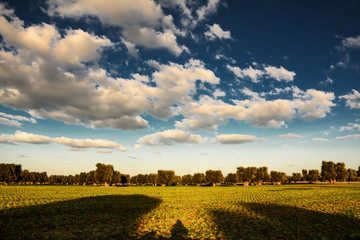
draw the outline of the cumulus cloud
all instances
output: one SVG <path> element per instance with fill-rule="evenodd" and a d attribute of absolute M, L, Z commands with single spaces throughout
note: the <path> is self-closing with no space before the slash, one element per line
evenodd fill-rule
<path fill-rule="evenodd" d="M 0 135 L 0 143 L 8 143 L 12 144 L 19 143 L 44 144 L 57 143 L 68 147 L 68 150 L 75 151 L 79 151 L 86 150 L 90 148 L 99 148 L 103 150 L 105 149 L 109 150 L 113 149 L 125 152 L 126 148 L 119 144 L 115 142 L 102 139 L 75 139 L 63 137 L 55 138 L 51 138 L 47 136 L 39 135 L 20 131 L 16 131 L 14 135 L 10 135 L 4 134 Z"/>
<path fill-rule="evenodd" d="M 360 124 L 356 123 L 348 123 L 347 126 L 343 126 L 339 128 L 341 129 L 338 129 L 342 132 L 346 130 L 351 131 L 353 130 L 360 131 Z"/>
<path fill-rule="evenodd" d="M 359 49 L 360 49 L 360 34 L 359 36 L 353 37 L 349 37 L 342 40 L 342 46 L 346 48 Z"/>
<path fill-rule="evenodd" d="M 258 138 L 255 136 L 250 135 L 234 134 L 220 134 L 222 135 L 217 135 L 216 138 L 217 141 L 222 144 L 241 144 L 253 142 L 258 141 L 262 141 L 265 139 L 263 138 Z"/>
<path fill-rule="evenodd" d="M 7 113 L 0 112 L 0 125 L 4 125 L 17 127 L 21 127 L 22 125 L 22 121 L 33 123 L 36 123 L 36 119 L 32 118 L 28 118 L 23 116 L 17 115 L 5 114 Z"/>
<path fill-rule="evenodd" d="M 213 26 L 209 26 L 209 30 L 204 33 L 207 39 L 211 40 L 222 39 L 232 39 L 230 31 L 225 31 L 217 24 L 213 24 Z"/>
<path fill-rule="evenodd" d="M 360 134 L 354 134 L 350 135 L 340 136 L 336 137 L 336 139 L 341 140 L 356 140 L 360 138 Z"/>
<path fill-rule="evenodd" d="M 202 20 L 206 18 L 205 17 L 216 12 L 217 10 L 217 8 L 220 2 L 220 0 L 209 0 L 207 5 L 205 5 L 198 9 L 196 12 L 198 16 L 198 20 Z"/>
<path fill-rule="evenodd" d="M 295 72 L 287 70 L 281 66 L 279 68 L 274 66 L 269 66 L 265 67 L 262 69 L 255 69 L 250 66 L 247 68 L 242 69 L 238 67 L 234 67 L 229 65 L 226 65 L 227 69 L 234 73 L 235 76 L 239 78 L 246 78 L 246 77 L 250 78 L 252 82 L 256 83 L 260 82 L 260 78 L 264 77 L 271 78 L 272 78 L 278 81 L 283 81 L 288 82 L 293 81 L 295 74 L 296 76 Z"/>
<path fill-rule="evenodd" d="M 321 142 L 325 142 L 329 140 L 325 138 L 314 138 L 311 140 Z"/>
<path fill-rule="evenodd" d="M 134 149 L 141 149 L 142 147 L 143 146 L 139 144 L 135 144 L 134 147 Z"/>
<path fill-rule="evenodd" d="M 203 138 L 199 135 L 187 133 L 187 132 L 180 130 L 175 129 L 173 130 L 166 130 L 162 132 L 157 132 L 153 134 L 148 135 L 141 137 L 138 141 L 138 143 L 150 146 L 156 146 L 171 145 L 175 143 L 188 144 L 197 144 L 202 143 L 207 141 L 207 138 Z"/>
<path fill-rule="evenodd" d="M 49 3 L 48 15 L 57 15 L 57 16 L 74 18 L 76 19 L 85 16 L 93 16 L 98 18 L 103 25 L 109 25 L 118 27 L 122 29 L 122 34 L 125 39 L 124 43 L 128 49 L 130 54 L 137 56 L 138 52 L 134 45 L 142 46 L 148 48 L 163 48 L 167 49 L 178 57 L 183 51 L 189 52 L 185 46 L 181 46 L 177 43 L 175 34 L 184 34 L 174 26 L 173 20 L 171 15 L 165 16 L 160 5 L 154 1 L 146 0 L 135 1 L 129 0 L 123 0 L 119 1 L 107 0 L 101 2 L 94 0 L 83 0 L 69 1 L 51 0 Z"/>
<path fill-rule="evenodd" d="M 279 138 L 282 139 L 301 139 L 302 137 L 301 135 L 291 134 L 293 133 L 289 133 L 287 134 L 279 135 Z"/>
<path fill-rule="evenodd" d="M 8 119 L 6 118 L 0 117 L 0 125 L 5 125 L 9 126 L 20 127 L 22 125 L 19 121 L 15 120 Z"/>
<path fill-rule="evenodd" d="M 350 93 L 346 95 L 341 96 L 338 98 L 342 98 L 346 100 L 346 104 L 352 109 L 360 109 L 360 94 L 357 90 L 353 89 L 352 92 L 354 93 Z"/>
<path fill-rule="evenodd" d="M 265 70 L 266 75 L 270 78 L 273 78 L 278 81 L 283 81 L 288 82 L 293 81 L 295 74 L 296 76 L 295 72 L 286 70 L 286 69 L 281 66 L 279 68 L 272 66 L 268 66 L 264 68 Z"/>

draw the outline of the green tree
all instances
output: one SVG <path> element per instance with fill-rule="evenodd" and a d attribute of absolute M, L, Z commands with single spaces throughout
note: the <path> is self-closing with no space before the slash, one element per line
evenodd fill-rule
<path fill-rule="evenodd" d="M 30 175 L 28 170 L 26 169 L 22 171 L 21 174 L 22 183 L 26 183 L 30 181 Z"/>
<path fill-rule="evenodd" d="M 121 173 L 118 171 L 114 170 L 114 173 L 112 181 L 113 184 L 120 184 L 121 182 Z"/>
<path fill-rule="evenodd" d="M 335 164 L 336 178 L 337 181 L 342 181 L 340 182 L 346 181 L 348 177 L 348 173 L 345 167 L 345 163 L 341 162 L 339 162 Z"/>
<path fill-rule="evenodd" d="M 239 182 L 238 177 L 239 176 L 235 173 L 228 173 L 227 177 L 226 178 L 226 182 L 229 184 L 235 184 Z"/>
<path fill-rule="evenodd" d="M 79 184 L 83 185 L 86 184 L 86 172 L 81 172 L 79 178 Z"/>
<path fill-rule="evenodd" d="M 301 181 L 302 179 L 302 174 L 300 173 L 293 173 L 291 179 L 293 181 L 296 183 L 297 181 Z M 304 169 L 303 172 L 304 174 Z"/>
<path fill-rule="evenodd" d="M 121 177 L 121 181 L 122 185 L 128 184 L 130 181 L 130 175 L 126 174 L 122 174 Z"/>
<path fill-rule="evenodd" d="M 134 176 L 133 175 L 130 179 L 130 183 L 136 185 L 138 184 L 138 175 Z"/>
<path fill-rule="evenodd" d="M 142 185 L 143 186 L 148 183 L 148 175 L 146 174 L 138 174 L 137 181 L 137 183 Z"/>
<path fill-rule="evenodd" d="M 336 179 L 337 175 L 334 162 L 330 161 L 322 161 L 321 172 L 321 176 L 323 181 L 328 181 L 333 184 L 337 183 L 336 182 Z"/>
<path fill-rule="evenodd" d="M 156 173 L 150 173 L 148 179 L 149 179 L 149 183 L 153 185 L 154 186 L 156 186 L 157 183 L 157 179 L 158 177 Z"/>
<path fill-rule="evenodd" d="M 205 178 L 206 182 L 213 186 L 217 185 L 215 184 L 217 183 L 221 183 L 223 179 L 223 176 L 221 170 L 207 170 L 205 173 Z"/>
<path fill-rule="evenodd" d="M 158 170 L 158 178 L 157 180 L 160 185 L 168 185 L 166 186 L 172 185 L 175 181 L 175 172 L 172 170 Z"/>
<path fill-rule="evenodd" d="M 187 185 L 192 183 L 192 175 L 191 174 L 187 174 L 187 175 L 182 176 L 182 183 L 187 186 Z"/>
<path fill-rule="evenodd" d="M 114 169 L 112 165 L 108 165 L 100 163 L 97 163 L 96 166 L 97 168 L 95 172 L 95 179 L 97 183 L 102 184 L 108 185 L 109 184 L 112 182 L 112 178 L 114 173 Z"/>
<path fill-rule="evenodd" d="M 252 184 L 256 181 L 256 177 L 257 169 L 256 167 L 248 167 L 245 169 L 244 180 L 244 186 L 248 186 L 250 182 L 251 185 Z"/>
<path fill-rule="evenodd" d="M 320 175 L 319 170 L 315 169 L 310 169 L 308 175 L 308 181 L 311 183 L 313 183 L 319 180 L 320 179 Z"/>
<path fill-rule="evenodd" d="M 348 172 L 348 177 L 347 181 L 352 181 L 350 182 L 357 181 L 357 173 L 355 169 L 348 168 L 347 170 Z"/>
<path fill-rule="evenodd" d="M 89 172 L 86 176 L 86 184 L 90 185 L 95 183 L 96 182 L 95 179 L 95 171 L 93 170 Z"/>
<path fill-rule="evenodd" d="M 239 182 L 243 183 L 244 181 L 245 183 L 245 172 L 246 168 L 244 167 L 237 167 L 237 171 L 236 171 L 238 178 Z"/>
<path fill-rule="evenodd" d="M 302 169 L 302 179 L 300 180 L 305 181 L 309 181 L 308 176 L 308 171 L 306 169 Z"/>
<path fill-rule="evenodd" d="M 272 171 L 270 173 L 271 177 L 271 181 L 274 183 L 280 184 L 286 182 L 288 178 L 286 174 L 287 173 L 282 172 Z"/>
<path fill-rule="evenodd" d="M 259 186 L 262 185 L 262 182 L 268 182 L 270 180 L 270 176 L 268 172 L 268 168 L 266 167 L 259 167 L 261 168 L 257 168 L 255 173 L 255 177 L 254 181 L 256 181 Z"/>
<path fill-rule="evenodd" d="M 203 183 L 204 183 L 205 179 L 205 177 L 204 173 L 196 173 L 193 175 L 192 182 L 193 184 L 197 184 L 198 186 Z"/>

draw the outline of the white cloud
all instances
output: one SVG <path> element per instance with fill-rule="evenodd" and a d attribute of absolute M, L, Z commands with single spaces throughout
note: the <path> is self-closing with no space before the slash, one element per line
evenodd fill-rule
<path fill-rule="evenodd" d="M 239 78 L 243 78 L 247 77 L 251 79 L 252 82 L 257 83 L 259 82 L 259 78 L 263 76 L 264 75 L 264 71 L 257 69 L 253 69 L 250 65 L 248 68 L 242 69 L 238 67 L 233 67 L 229 65 L 225 66 L 232 72 L 233 72 L 235 76 Z"/>
<path fill-rule="evenodd" d="M 225 92 L 222 91 L 218 89 L 215 89 L 215 93 L 214 91 L 213 95 L 215 98 L 224 97 L 225 96 Z"/>
<path fill-rule="evenodd" d="M 0 143 L 21 143 L 42 144 L 46 144 L 55 143 L 70 147 L 67 150 L 76 151 L 86 150 L 92 148 L 111 149 L 115 149 L 121 151 L 126 151 L 126 148 L 119 144 L 115 142 L 102 139 L 74 139 L 63 137 L 55 138 L 51 138 L 47 136 L 39 135 L 20 131 L 16 131 L 14 135 L 10 135 L 4 134 L 0 135 Z"/>
<path fill-rule="evenodd" d="M 336 137 L 336 139 L 341 140 L 356 140 L 360 138 L 360 134 L 354 134 L 350 135 L 340 136 Z"/>
<path fill-rule="evenodd" d="M 41 144 L 48 144 L 52 142 L 52 140 L 51 138 L 46 136 L 33 134 L 25 132 L 19 131 L 20 130 L 16 131 L 14 135 L 8 135 L 4 134 L 0 135 L 0 143 L 4 143 L 8 142 L 13 143 L 22 143 Z"/>
<path fill-rule="evenodd" d="M 131 42 L 126 40 L 127 39 L 122 38 L 122 41 L 126 47 L 130 55 L 136 58 L 139 58 L 139 50 L 137 49 L 135 44 Z"/>
<path fill-rule="evenodd" d="M 15 120 L 11 120 L 6 118 L 0 117 L 0 125 L 5 125 L 9 126 L 20 127 L 22 125 L 19 121 Z"/>
<path fill-rule="evenodd" d="M 188 144 L 197 144 L 202 143 L 207 141 L 207 138 L 203 138 L 199 135 L 193 134 L 188 133 L 181 130 L 173 129 L 175 130 L 166 130 L 162 132 L 157 132 L 153 134 L 148 135 L 141 137 L 138 141 L 138 143 L 150 146 L 156 146 L 171 145 L 175 143 Z"/>
<path fill-rule="evenodd" d="M 217 141 L 222 144 L 241 144 L 253 142 L 258 141 L 262 141 L 265 139 L 263 138 L 258 138 L 255 136 L 250 135 L 234 134 L 220 134 L 222 135 L 217 135 L 216 138 Z"/>
<path fill-rule="evenodd" d="M 217 24 L 213 24 L 213 26 L 209 26 L 209 30 L 204 33 L 205 36 L 210 40 L 223 39 L 232 39 L 230 31 L 225 31 Z"/>
<path fill-rule="evenodd" d="M 197 15 L 198 15 L 198 19 L 199 21 L 205 19 L 205 17 L 216 12 L 219 4 L 220 0 L 209 0 L 207 5 L 203 6 L 196 11 Z"/>
<path fill-rule="evenodd" d="M 285 69 L 281 66 L 279 68 L 272 66 L 268 66 L 264 68 L 265 70 L 265 72 L 269 78 L 273 78 L 277 80 L 278 81 L 284 81 L 288 82 L 293 81 L 295 74 L 296 76 L 295 72 L 289 71 Z"/>
<path fill-rule="evenodd" d="M 187 47 L 178 45 L 175 34 L 184 35 L 184 33 L 177 29 L 173 23 L 172 15 L 165 16 L 159 4 L 154 1 L 148 0 L 141 0 L 137 1 L 129 0 L 122 0 L 118 1 L 110 0 L 101 1 L 91 0 L 76 0 L 71 2 L 56 0 L 51 0 L 49 4 L 50 6 L 48 12 L 51 15 L 58 15 L 62 17 L 80 18 L 84 16 L 94 16 L 98 18 L 103 25 L 109 25 L 119 27 L 123 30 L 121 33 L 126 40 L 122 40 L 128 49 L 129 53 L 134 56 L 138 56 L 138 52 L 134 44 L 148 48 L 166 48 L 176 56 L 180 55 L 183 51 L 188 52 Z"/>
<path fill-rule="evenodd" d="M 111 153 L 114 151 L 107 149 L 97 149 L 96 152 L 101 153 Z"/>
<path fill-rule="evenodd" d="M 346 130 L 351 131 L 353 130 L 360 131 L 360 124 L 354 123 L 348 123 L 347 126 L 343 126 L 339 128 L 341 129 L 338 129 L 342 132 Z"/>
<path fill-rule="evenodd" d="M 360 94 L 357 90 L 353 89 L 353 93 L 349 93 L 349 94 L 338 97 L 341 98 L 346 99 L 346 104 L 352 109 L 360 109 Z"/>
<path fill-rule="evenodd" d="M 0 116 L 10 119 L 16 120 L 19 121 L 24 121 L 32 123 L 36 123 L 36 119 L 32 118 L 28 118 L 23 116 L 17 115 L 13 115 L 1 112 L 0 111 Z"/>
<path fill-rule="evenodd" d="M 135 144 L 134 147 L 134 149 L 141 149 L 143 146 L 139 144 Z"/>
<path fill-rule="evenodd" d="M 311 140 L 320 142 L 324 142 L 328 141 L 328 139 L 322 138 L 314 138 Z"/>
<path fill-rule="evenodd" d="M 333 84 L 334 80 L 330 79 L 332 78 L 327 77 L 327 79 L 323 81 L 321 81 L 320 80 L 319 85 L 324 85 L 324 86 L 328 85 Z"/>
<path fill-rule="evenodd" d="M 301 139 L 302 137 L 303 136 L 294 134 L 290 133 L 287 133 L 289 134 L 279 135 L 280 140 L 281 139 Z"/>
<path fill-rule="evenodd" d="M 359 49 L 360 47 L 360 35 L 355 37 L 351 37 L 345 38 L 343 41 L 342 39 L 342 43 L 343 47 L 348 48 Z"/>

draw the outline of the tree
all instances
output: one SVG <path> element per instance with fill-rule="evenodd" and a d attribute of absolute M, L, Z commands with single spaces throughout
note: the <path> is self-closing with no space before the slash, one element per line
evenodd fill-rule
<path fill-rule="evenodd" d="M 95 172 L 95 179 L 97 183 L 107 185 L 112 182 L 112 178 L 114 173 L 114 170 L 112 165 L 106 165 L 101 163 L 97 163 L 96 166 L 97 168 Z"/>
<path fill-rule="evenodd" d="M 239 182 L 244 182 L 245 180 L 245 172 L 246 168 L 244 167 L 237 167 L 237 173 L 236 171 L 238 178 Z"/>
<path fill-rule="evenodd" d="M 238 177 L 239 176 L 235 173 L 229 173 L 226 178 L 226 182 L 229 184 L 235 184 L 239 182 Z"/>
<path fill-rule="evenodd" d="M 187 174 L 187 175 L 182 176 L 182 183 L 187 186 L 187 185 L 192 183 L 192 175 L 191 174 Z"/>
<path fill-rule="evenodd" d="M 266 167 L 259 167 L 261 168 L 257 168 L 255 174 L 255 179 L 254 179 L 260 187 L 261 184 L 262 186 L 262 182 L 266 182 L 270 180 L 270 176 L 268 172 L 268 168 Z"/>
<path fill-rule="evenodd" d="M 357 171 L 354 169 L 349 168 L 347 169 L 348 173 L 348 177 L 347 181 L 352 181 L 350 182 L 357 181 L 358 177 L 357 179 Z"/>
<path fill-rule="evenodd" d="M 19 164 L 7 164 L 4 163 L 0 164 L 0 182 L 10 183 L 13 182 L 17 182 L 21 181 L 21 165 Z"/>
<path fill-rule="evenodd" d="M 341 162 L 339 162 L 335 164 L 336 178 L 337 181 L 342 181 L 340 182 L 346 181 L 348 177 L 348 173 L 345 167 L 345 163 Z"/>
<path fill-rule="evenodd" d="M 22 183 L 26 183 L 30 181 L 30 175 L 28 170 L 26 169 L 22 171 L 21 174 L 21 179 Z"/>
<path fill-rule="evenodd" d="M 43 173 L 39 173 L 38 176 L 38 181 L 42 184 L 46 184 L 44 183 L 48 182 L 48 177 L 46 172 L 41 172 Z"/>
<path fill-rule="evenodd" d="M 154 186 L 156 186 L 158 176 L 156 176 L 158 175 L 154 173 L 150 173 L 148 177 L 149 183 L 153 185 Z"/>
<path fill-rule="evenodd" d="M 93 170 L 89 172 L 86 176 L 86 184 L 94 184 L 95 182 L 95 171 Z"/>
<path fill-rule="evenodd" d="M 158 183 L 161 185 L 168 185 L 166 186 L 172 185 L 175 181 L 175 172 L 172 170 L 158 170 Z"/>
<path fill-rule="evenodd" d="M 197 184 L 198 186 L 203 183 L 204 183 L 205 179 L 205 177 L 204 173 L 196 173 L 193 175 L 192 182 L 193 184 Z"/>
<path fill-rule="evenodd" d="M 148 175 L 146 174 L 138 174 L 137 181 L 137 183 L 142 185 L 143 186 L 148 183 Z"/>
<path fill-rule="evenodd" d="M 205 173 L 205 178 L 206 182 L 207 182 L 213 186 L 215 186 L 217 182 L 218 183 L 221 183 L 223 179 L 223 176 L 221 170 L 207 170 Z"/>
<path fill-rule="evenodd" d="M 114 170 L 114 173 L 112 181 L 113 184 L 117 184 L 121 183 L 121 173 L 118 171 Z"/>
<path fill-rule="evenodd" d="M 293 181 L 296 183 L 297 181 L 301 181 L 302 180 L 302 176 L 301 173 L 293 173 L 291 179 Z M 304 174 L 304 169 L 303 172 Z M 306 174 L 307 176 L 307 173 Z"/>
<path fill-rule="evenodd" d="M 328 181 L 333 184 L 337 183 L 336 182 L 336 177 L 337 175 L 334 162 L 330 161 L 329 162 L 325 161 L 322 161 L 321 172 L 321 176 L 323 181 Z"/>
<path fill-rule="evenodd" d="M 319 170 L 315 169 L 311 169 L 310 171 L 309 169 L 308 177 L 308 181 L 311 183 L 318 181 L 320 179 L 320 175 Z"/>
<path fill-rule="evenodd" d="M 309 181 L 308 176 L 308 171 L 306 169 L 302 169 L 302 181 Z"/>
<path fill-rule="evenodd" d="M 271 181 L 278 184 L 286 182 L 288 178 L 287 177 L 286 173 L 282 172 L 272 171 L 270 173 L 271 177 Z"/>
<path fill-rule="evenodd" d="M 130 183 L 136 185 L 138 184 L 138 175 L 134 176 L 133 175 L 130 179 Z"/>
<path fill-rule="evenodd" d="M 130 175 L 126 174 L 121 174 L 121 181 L 122 185 L 124 185 L 130 182 Z"/>
<path fill-rule="evenodd" d="M 256 176 L 257 168 L 255 167 L 248 167 L 245 169 L 244 178 L 244 186 L 248 186 L 250 182 L 250 184 L 251 184 L 255 182 L 256 180 Z"/>

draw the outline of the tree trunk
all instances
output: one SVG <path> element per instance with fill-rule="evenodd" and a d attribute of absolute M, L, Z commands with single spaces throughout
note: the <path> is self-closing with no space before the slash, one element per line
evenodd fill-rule
<path fill-rule="evenodd" d="M 246 187 L 250 186 L 249 185 L 249 182 L 247 181 L 245 181 L 243 186 Z"/>
<path fill-rule="evenodd" d="M 105 187 L 109 187 L 109 185 L 106 181 L 104 185 Z"/>
<path fill-rule="evenodd" d="M 197 186 L 200 186 L 200 184 L 197 184 Z"/>
<path fill-rule="evenodd" d="M 212 187 L 215 187 L 216 185 L 216 183 L 212 183 Z"/>

